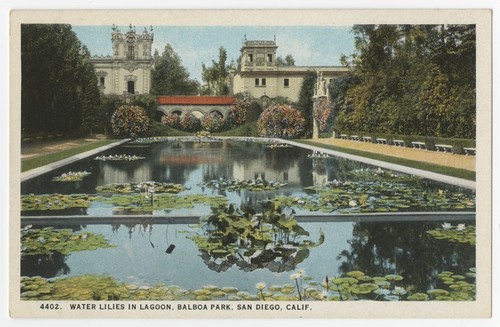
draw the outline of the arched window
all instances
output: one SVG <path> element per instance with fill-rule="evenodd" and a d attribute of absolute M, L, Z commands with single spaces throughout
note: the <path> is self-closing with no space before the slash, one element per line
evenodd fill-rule
<path fill-rule="evenodd" d="M 127 92 L 130 94 L 135 94 L 135 82 L 133 81 L 128 81 L 127 84 Z"/>
<path fill-rule="evenodd" d="M 128 59 L 134 59 L 134 45 L 128 45 L 128 49 L 127 56 Z"/>

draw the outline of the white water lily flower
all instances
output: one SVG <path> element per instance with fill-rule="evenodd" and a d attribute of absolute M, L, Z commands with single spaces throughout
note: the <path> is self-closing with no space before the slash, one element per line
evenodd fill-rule
<path fill-rule="evenodd" d="M 457 230 L 464 230 L 466 226 L 464 225 L 466 224 L 458 224 L 457 226 Z"/>
<path fill-rule="evenodd" d="M 300 273 L 295 273 L 293 274 L 289 277 L 293 280 L 296 280 L 300 278 L 301 278 L 301 277 Z"/>
<path fill-rule="evenodd" d="M 392 292 L 393 294 L 398 295 L 404 295 L 408 292 L 402 287 L 400 287 L 396 286 Z"/>
<path fill-rule="evenodd" d="M 442 224 L 443 229 L 447 230 L 450 229 L 452 228 L 450 227 L 452 227 L 450 223 L 446 223 L 446 222 Z"/>
<path fill-rule="evenodd" d="M 265 289 L 266 288 L 266 284 L 264 282 L 260 282 L 256 284 L 256 289 L 261 290 Z"/>
<path fill-rule="evenodd" d="M 358 203 L 354 200 L 350 200 L 349 202 L 349 206 L 354 207 L 358 205 Z"/>
<path fill-rule="evenodd" d="M 392 292 L 389 289 L 379 288 L 377 291 L 378 294 L 383 295 L 388 295 Z"/>

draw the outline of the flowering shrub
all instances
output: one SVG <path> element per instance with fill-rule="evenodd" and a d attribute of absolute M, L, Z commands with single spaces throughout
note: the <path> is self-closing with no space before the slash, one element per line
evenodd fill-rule
<path fill-rule="evenodd" d="M 332 107 L 328 104 L 326 99 L 320 99 L 315 103 L 313 113 L 314 119 L 316 119 L 318 123 L 318 127 L 320 132 L 327 132 L 330 127 L 331 127 L 333 119 L 333 111 Z"/>
<path fill-rule="evenodd" d="M 258 131 L 263 136 L 270 137 L 293 138 L 298 136 L 304 131 L 305 125 L 305 120 L 301 113 L 296 109 L 288 105 L 272 105 L 265 110 L 261 115 L 258 121 Z"/>
<path fill-rule="evenodd" d="M 122 105 L 112 114 L 111 118 L 111 122 L 113 133 L 118 136 L 125 137 L 136 137 L 147 130 L 149 125 L 149 119 L 145 111 L 142 107 L 131 105 Z"/>
<path fill-rule="evenodd" d="M 170 113 L 172 114 L 169 114 L 162 116 L 161 121 L 164 125 L 178 129 L 181 128 L 181 120 L 180 115 Z"/>
<path fill-rule="evenodd" d="M 239 99 L 232 105 L 228 114 L 228 125 L 231 127 L 236 127 L 241 125 L 247 122 L 247 112 L 250 107 L 252 103 L 252 98 L 248 95 L 244 94 L 237 98 Z"/>
<path fill-rule="evenodd" d="M 202 119 L 201 124 L 202 128 L 207 131 L 211 132 L 215 132 L 219 131 L 223 128 L 225 123 L 225 119 L 221 116 L 217 114 L 211 114 L 205 115 Z"/>
<path fill-rule="evenodd" d="M 199 130 L 201 126 L 200 120 L 190 113 L 186 113 L 181 117 L 180 122 L 181 128 L 186 131 L 195 132 Z"/>

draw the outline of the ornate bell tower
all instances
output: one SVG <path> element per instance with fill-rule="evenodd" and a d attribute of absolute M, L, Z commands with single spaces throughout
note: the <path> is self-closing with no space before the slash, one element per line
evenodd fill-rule
<path fill-rule="evenodd" d="M 276 70 L 277 65 L 276 62 L 276 52 L 278 47 L 276 44 L 276 40 L 246 40 L 246 35 L 241 51 L 242 55 L 241 66 L 241 72 L 252 71 L 263 71 Z"/>
<path fill-rule="evenodd" d="M 122 94 L 126 96 L 149 93 L 151 81 L 151 72 L 153 68 L 154 62 L 152 54 L 152 45 L 154 37 L 153 28 L 146 29 L 141 33 L 137 33 L 136 28 L 130 24 L 127 32 L 122 33 L 118 27 L 113 23 L 111 37 L 113 54 L 110 56 L 98 56 L 92 58 L 98 79 L 99 86 L 105 94 Z"/>

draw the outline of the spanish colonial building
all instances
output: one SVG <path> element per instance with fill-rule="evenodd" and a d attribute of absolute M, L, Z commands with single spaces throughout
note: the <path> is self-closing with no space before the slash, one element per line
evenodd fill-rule
<path fill-rule="evenodd" d="M 149 31 L 145 28 L 141 34 L 136 32 L 135 27 L 129 26 L 129 30 L 123 33 L 113 24 L 112 33 L 112 42 L 113 56 L 95 56 L 90 59 L 93 64 L 95 69 L 98 84 L 104 94 L 109 94 L 132 95 L 149 93 L 151 85 L 151 76 L 154 66 L 154 62 L 152 54 L 153 32 L 152 26 Z"/>
<path fill-rule="evenodd" d="M 241 67 L 239 71 L 233 70 L 229 80 L 231 88 L 234 94 L 238 93 L 249 92 L 255 99 L 260 99 L 265 108 L 268 100 L 277 97 L 284 97 L 294 102 L 298 100 L 301 86 L 304 78 L 310 70 L 321 74 L 330 83 L 335 79 L 347 73 L 347 68 L 340 66 L 278 66 L 276 52 L 278 47 L 275 40 L 245 40 L 241 52 Z"/>

